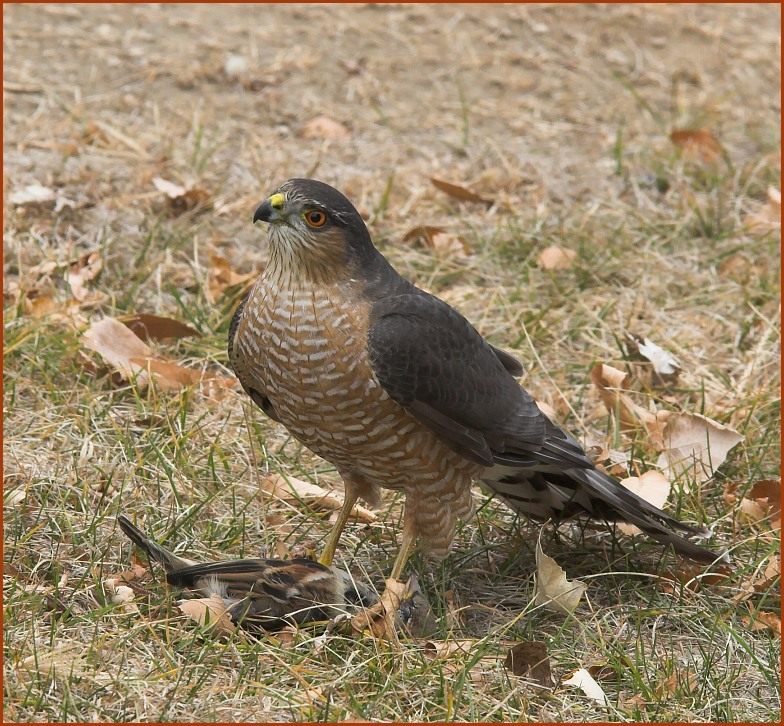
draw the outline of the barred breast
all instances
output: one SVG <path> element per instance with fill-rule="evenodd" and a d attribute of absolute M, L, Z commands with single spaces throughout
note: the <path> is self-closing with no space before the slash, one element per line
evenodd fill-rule
<path fill-rule="evenodd" d="M 366 352 L 369 307 L 357 290 L 346 289 L 345 284 L 319 285 L 304 283 L 282 287 L 262 277 L 255 285 L 245 305 L 233 345 L 237 373 L 246 389 L 254 389 L 268 399 L 276 417 L 296 438 L 321 457 L 334 464 L 344 477 L 350 476 L 371 488 L 378 487 L 406 490 L 406 510 L 414 513 L 422 547 L 437 555 L 445 554 L 453 536 L 456 518 L 466 516 L 471 510 L 470 484 L 482 467 L 456 454 L 392 400 L 376 380 Z"/>

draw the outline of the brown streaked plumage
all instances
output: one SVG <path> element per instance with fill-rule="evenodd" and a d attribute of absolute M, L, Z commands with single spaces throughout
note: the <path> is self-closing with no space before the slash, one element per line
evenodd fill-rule
<path fill-rule="evenodd" d="M 291 179 L 258 207 L 253 220 L 270 223 L 270 262 L 235 313 L 229 335 L 229 359 L 244 389 L 269 416 L 283 424 L 297 439 L 338 468 L 346 487 L 346 502 L 320 561 L 330 564 L 349 510 L 358 496 L 374 501 L 378 486 L 405 491 L 404 541 L 391 576 L 399 577 L 415 539 L 428 553 L 445 554 L 452 540 L 457 519 L 470 513 L 472 480 L 480 480 L 512 507 L 539 520 L 583 515 L 607 522 L 625 520 L 685 556 L 707 562 L 718 557 L 677 534 L 704 535 L 704 531 L 679 522 L 629 491 L 594 466 L 575 439 L 550 421 L 514 379 L 523 369 L 512 356 L 489 345 L 458 311 L 400 277 L 373 245 L 363 220 L 348 200 L 332 187 L 311 179 Z"/>
<path fill-rule="evenodd" d="M 368 587 L 337 567 L 328 567 L 311 560 L 300 558 L 290 560 L 274 559 L 247 559 L 200 563 L 175 555 L 150 539 L 123 515 L 118 515 L 117 521 L 124 533 L 153 560 L 164 566 L 168 583 L 189 593 L 208 597 L 216 593 L 222 598 L 233 621 L 248 629 L 277 630 L 287 624 L 327 619 L 345 611 L 351 605 L 370 605 L 378 601 L 375 593 Z"/>

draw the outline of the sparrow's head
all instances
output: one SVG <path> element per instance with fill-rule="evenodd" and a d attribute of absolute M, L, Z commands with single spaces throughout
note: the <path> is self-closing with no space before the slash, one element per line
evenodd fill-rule
<path fill-rule="evenodd" d="M 269 224 L 272 263 L 287 267 L 290 273 L 311 271 L 328 276 L 338 276 L 341 270 L 350 272 L 377 254 L 364 221 L 356 209 L 346 197 L 331 186 L 316 180 L 295 178 L 287 181 L 257 207 L 253 217 L 253 223 L 261 221 Z"/>

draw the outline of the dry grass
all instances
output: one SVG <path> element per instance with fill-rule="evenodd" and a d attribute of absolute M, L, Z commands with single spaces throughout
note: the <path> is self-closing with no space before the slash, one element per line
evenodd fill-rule
<path fill-rule="evenodd" d="M 780 641 L 767 630 L 753 631 L 743 619 L 749 609 L 732 601 L 742 582 L 778 554 L 778 541 L 743 523 L 721 497 L 725 481 L 738 482 L 740 491 L 779 471 L 779 233 L 748 230 L 748 219 L 780 176 L 778 11 L 774 6 L 580 7 L 5 6 L 5 190 L 40 182 L 76 202 L 54 214 L 48 206 L 5 207 L 5 440 L 4 700 L 6 720 L 506 720 L 776 721 L 779 717 Z M 264 264 L 265 240 L 248 222 L 256 202 L 283 179 L 305 173 L 336 184 L 360 204 L 379 245 L 401 272 L 458 306 L 493 343 L 515 350 L 526 363 L 525 385 L 579 435 L 610 441 L 643 470 L 656 460 L 645 441 L 618 436 L 588 382 L 594 360 L 623 364 L 623 332 L 644 334 L 676 353 L 685 369 L 677 388 L 657 397 L 659 407 L 703 413 L 737 428 L 746 438 L 711 483 L 673 496 L 672 508 L 685 520 L 715 523 L 716 541 L 732 549 L 736 567 L 725 585 L 666 593 L 660 576 L 676 562 L 656 545 L 566 528 L 556 540 L 545 530 L 545 550 L 588 584 L 587 602 L 568 619 L 533 606 L 533 548 L 539 529 L 477 492 L 478 516 L 462 528 L 451 556 L 438 567 L 413 559 L 440 623 L 435 639 L 474 638 L 469 654 L 433 661 L 417 640 L 395 647 L 302 629 L 292 642 L 215 641 L 178 615 L 159 580 L 143 583 L 154 595 L 138 598 L 139 615 L 112 604 L 101 584 L 107 574 L 126 569 L 131 550 L 113 522 L 119 511 L 135 516 L 155 535 L 200 557 L 269 553 L 281 540 L 292 553 L 316 549 L 330 526 L 319 513 L 258 498 L 259 469 L 334 483 L 338 476 L 233 391 L 218 403 L 194 391 L 171 394 L 118 383 L 95 356 L 82 357 L 80 336 L 90 318 L 140 311 L 176 316 L 204 335 L 156 347 L 172 358 L 226 372 L 225 339 L 237 289 L 210 303 L 205 289 L 212 250 L 244 272 Z M 106 265 L 95 286 L 107 299 L 69 321 L 27 314 L 12 290 L 36 285 L 34 266 L 49 259 L 61 264 L 92 248 L 100 250 Z M 614 676 L 602 682 L 611 704 L 602 708 L 571 687 L 541 690 L 503 670 L 507 644 L 522 639 L 546 640 L 556 677 L 592 663 L 607 663 Z M 376 524 L 348 528 L 339 555 L 355 572 L 379 585 L 394 556 L 401 502 L 392 498 Z M 444 258 L 398 241 L 417 224 L 437 224 L 462 233 L 473 254 Z M 712 165 L 684 158 L 667 139 L 670 129 L 709 126 L 726 153 Z M 156 176 L 206 189 L 210 207 L 173 215 L 150 180 Z M 456 203 L 429 185 L 429 175 L 468 185 L 497 201 L 493 207 Z M 347 124 L 348 141 L 304 140 L 302 125 L 321 113 Z M 536 266 L 537 253 L 553 242 L 578 251 L 573 268 L 550 273 Z M 60 267 L 41 290 L 63 304 L 71 297 Z M 777 611 L 777 582 L 749 601 L 757 609 Z M 231 53 L 248 62 L 236 77 L 225 73 Z M 45 663 L 54 650 L 58 664 L 53 675 Z"/>

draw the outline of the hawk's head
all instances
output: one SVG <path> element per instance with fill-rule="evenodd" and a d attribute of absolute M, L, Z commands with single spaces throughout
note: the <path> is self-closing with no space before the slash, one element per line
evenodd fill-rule
<path fill-rule="evenodd" d="M 329 185 L 312 179 L 290 179 L 258 206 L 254 214 L 253 222 L 262 221 L 270 224 L 271 264 L 279 265 L 291 274 L 316 274 L 327 277 L 337 275 L 342 271 L 352 272 L 377 254 L 365 224 L 357 210 L 345 196 Z"/>

